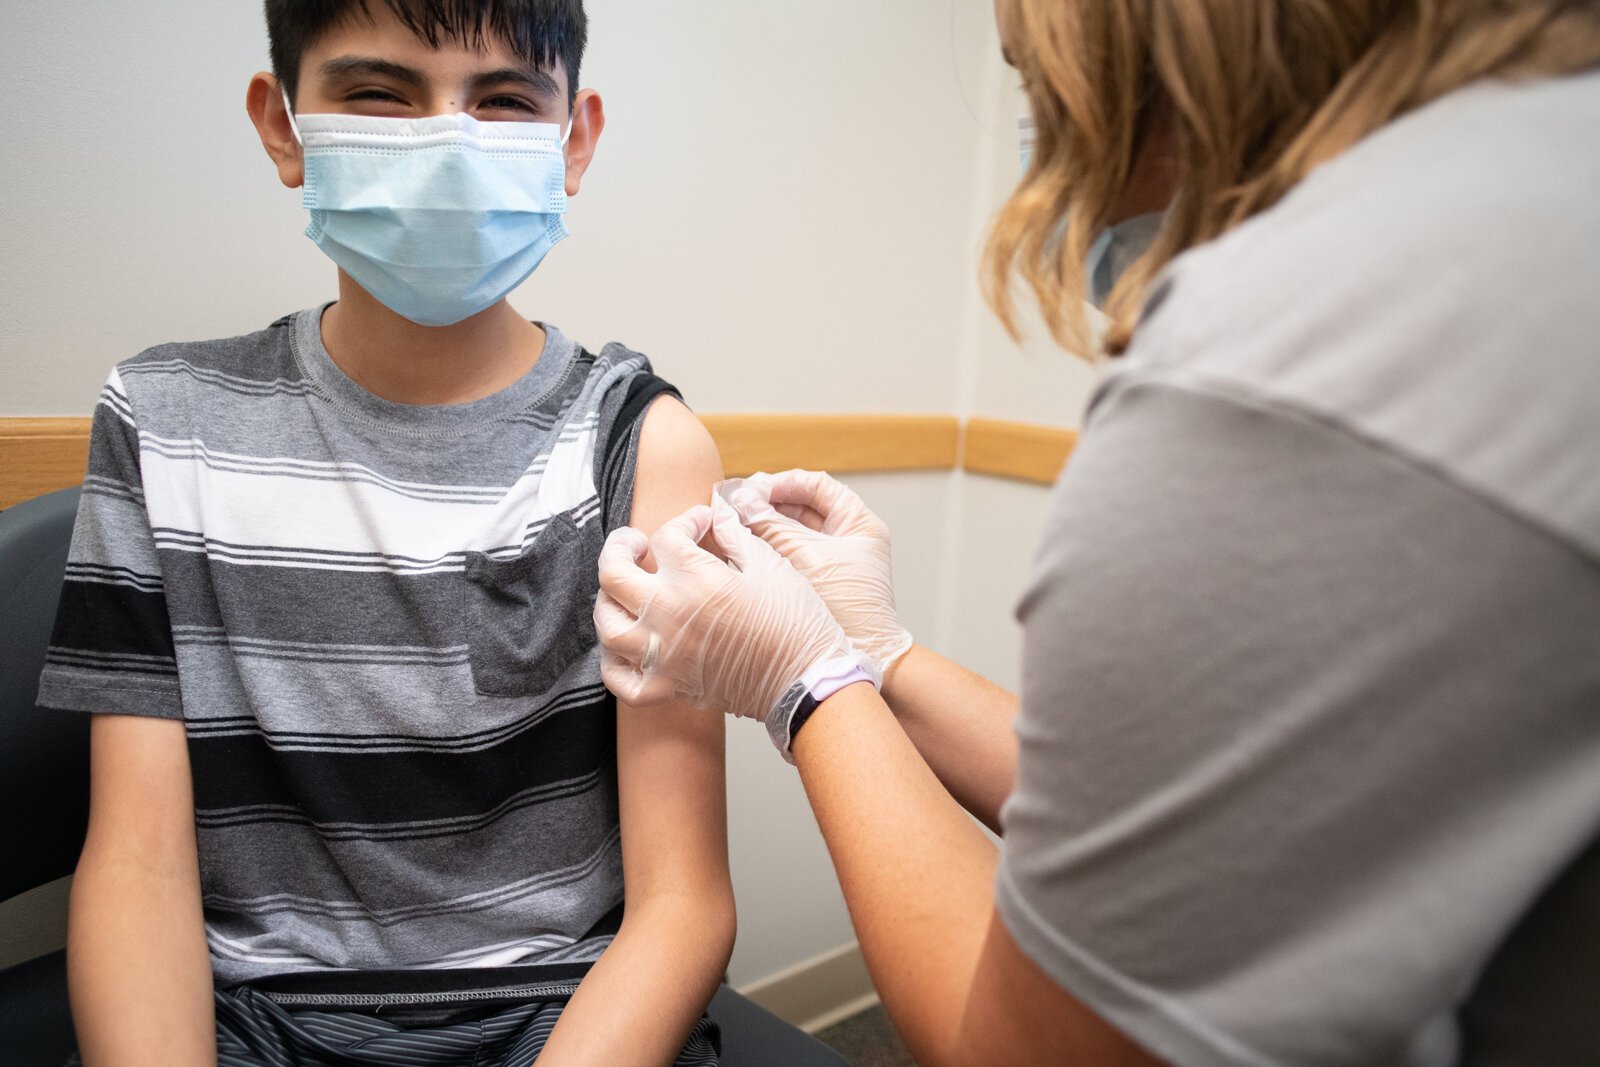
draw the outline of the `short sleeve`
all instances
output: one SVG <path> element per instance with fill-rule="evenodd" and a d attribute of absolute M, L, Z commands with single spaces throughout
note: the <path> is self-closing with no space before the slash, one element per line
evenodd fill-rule
<path fill-rule="evenodd" d="M 678 389 L 653 373 L 646 367 L 611 389 L 601 404 L 595 477 L 602 508 L 603 528 L 607 533 L 630 522 L 637 465 L 638 448 L 645 414 L 655 401 L 666 394 L 682 400 Z"/>
<path fill-rule="evenodd" d="M 1006 807 L 997 906 L 1016 943 L 1064 988 L 1146 1048 L 1180 1065 L 1447 1065 L 1461 1053 L 1456 1010 L 1518 919 L 1596 835 L 1600 803 L 1600 567 L 1569 545 L 1449 481 L 1326 421 L 1230 396 L 1129 377 L 1109 391 L 1055 492 L 1033 584 L 1019 608 L 1025 635 L 1018 788 Z"/>
<path fill-rule="evenodd" d="M 39 704 L 60 709 L 181 719 L 183 715 L 172 632 L 161 568 L 146 508 L 140 466 L 140 444 L 134 414 L 119 375 L 114 371 L 100 396 L 91 428 L 90 455 L 68 558 L 56 620 L 40 684 Z"/>

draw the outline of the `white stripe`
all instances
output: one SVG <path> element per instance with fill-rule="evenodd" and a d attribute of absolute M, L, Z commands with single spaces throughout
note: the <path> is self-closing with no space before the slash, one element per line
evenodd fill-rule
<path fill-rule="evenodd" d="M 434 959 L 408 965 L 417 969 L 452 969 L 493 966 L 506 966 L 524 959 L 533 952 L 553 950 L 570 946 L 578 940 L 574 937 L 550 934 L 485 946 L 478 946 Z"/>
<path fill-rule="evenodd" d="M 359 573 L 389 573 L 413 575 L 463 572 L 466 565 L 466 553 L 459 552 L 432 559 L 390 559 L 376 553 L 350 553 L 290 546 L 225 544 L 207 540 L 199 534 L 162 528 L 153 534 L 153 543 L 159 549 L 204 555 L 214 562 L 240 566 L 291 568 Z M 497 560 L 513 559 L 520 555 L 549 521 L 548 517 L 529 524 L 528 530 L 514 543 L 480 551 Z M 578 529 L 587 527 L 602 516 L 597 498 L 567 513 L 569 518 Z"/>
<path fill-rule="evenodd" d="M 147 592 L 159 593 L 164 591 L 164 586 L 160 581 L 152 582 L 124 576 L 105 576 L 68 570 L 65 576 L 74 582 L 128 587 Z"/>
<path fill-rule="evenodd" d="M 103 391 L 98 406 L 107 408 L 129 427 L 137 430 L 137 426 L 129 414 L 125 414 L 121 408 L 108 396 Z"/>
<path fill-rule="evenodd" d="M 367 482 L 316 481 L 210 468 L 191 456 L 170 456 L 154 449 L 141 452 L 147 508 L 152 527 L 204 532 L 210 539 L 237 544 L 406 557 L 413 560 L 441 562 L 464 551 L 482 551 L 522 544 L 528 526 L 589 502 L 596 495 L 592 471 L 593 437 L 590 433 L 580 444 L 556 449 L 540 477 L 523 477 L 492 504 L 413 498 Z M 372 569 L 373 565 L 351 567 L 327 556 L 328 569 Z M 181 548 L 174 536 L 162 534 L 157 541 L 164 547 Z M 420 570 L 460 570 L 459 561 Z M 413 565 L 394 569 L 384 563 L 379 569 L 419 570 Z M 261 561 L 260 566 L 285 565 Z"/>
<path fill-rule="evenodd" d="M 246 962 L 277 964 L 290 962 L 307 965 L 316 969 L 348 969 L 332 967 L 326 962 L 293 950 L 285 949 L 260 949 L 222 935 L 208 922 L 205 927 L 207 940 L 214 954 Z"/>

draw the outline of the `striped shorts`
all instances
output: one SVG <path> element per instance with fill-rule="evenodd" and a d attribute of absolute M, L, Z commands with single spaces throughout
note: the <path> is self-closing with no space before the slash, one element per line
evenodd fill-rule
<path fill-rule="evenodd" d="M 218 1067 L 341 1067 L 359 1065 L 381 1067 L 523 1067 L 535 1063 L 568 1001 L 565 997 L 457 1011 L 441 1016 L 411 1011 L 291 1010 L 247 986 L 216 994 Z M 721 1048 L 717 1024 L 702 1016 L 674 1063 L 674 1067 L 716 1067 Z"/>
<path fill-rule="evenodd" d="M 245 986 L 215 991 L 218 1067 L 525 1067 L 536 1062 L 570 997 L 570 990 L 554 996 L 512 1002 L 502 999 L 442 1007 L 397 1006 L 389 1002 L 381 1007 L 288 1007 L 257 988 Z M 722 1046 L 718 1024 L 703 1015 L 674 1061 L 674 1067 L 717 1067 Z M 74 1054 L 65 1067 L 81 1067 L 81 1060 Z"/>

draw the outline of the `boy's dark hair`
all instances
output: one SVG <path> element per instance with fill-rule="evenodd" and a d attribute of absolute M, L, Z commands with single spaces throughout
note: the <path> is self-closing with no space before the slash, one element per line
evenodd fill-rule
<path fill-rule="evenodd" d="M 476 48 L 491 37 L 506 41 L 520 61 L 548 69 L 559 59 L 567 75 L 569 107 L 578 91 L 579 73 L 587 39 L 587 22 L 583 0 L 264 0 L 272 69 L 294 99 L 303 55 L 311 43 L 350 16 L 371 18 L 369 3 L 382 3 L 411 31 L 436 48 L 444 41 L 464 42 Z"/>

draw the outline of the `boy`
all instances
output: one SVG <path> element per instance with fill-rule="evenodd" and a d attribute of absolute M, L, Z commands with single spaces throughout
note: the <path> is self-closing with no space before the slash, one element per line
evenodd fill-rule
<path fill-rule="evenodd" d="M 721 715 L 636 713 L 604 692 L 592 624 L 596 555 L 607 531 L 624 523 L 649 528 L 707 497 L 721 467 L 707 433 L 638 355 L 614 344 L 591 356 L 552 328 L 522 320 L 503 298 L 564 234 L 565 196 L 576 194 L 605 122 L 599 96 L 576 88 L 587 26 L 581 0 L 266 0 L 274 70 L 251 79 L 246 107 L 285 186 L 305 186 L 315 240 L 339 266 L 338 299 L 243 338 L 156 348 L 116 368 L 103 395 L 41 704 L 93 713 L 91 826 L 73 889 L 69 942 L 70 989 L 81 1054 L 86 1064 L 425 1063 L 715 1064 L 715 1028 L 701 1016 L 731 953 L 734 919 L 726 856 Z"/>

